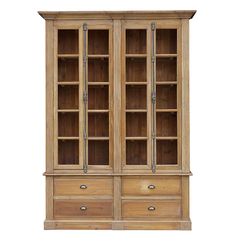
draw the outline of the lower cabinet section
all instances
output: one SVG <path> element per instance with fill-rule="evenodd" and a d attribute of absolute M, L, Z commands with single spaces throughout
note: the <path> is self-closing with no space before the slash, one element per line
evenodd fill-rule
<path fill-rule="evenodd" d="M 65 219 L 63 218 L 69 219 L 67 218 L 73 219 L 85 217 L 90 218 L 111 218 L 113 215 L 113 204 L 112 200 L 105 200 L 101 201 L 91 200 L 55 200 L 54 203 L 54 218 L 57 219 Z"/>
<path fill-rule="evenodd" d="M 148 201 L 144 200 L 141 200 L 135 201 L 125 200 L 127 201 L 122 201 L 122 217 L 125 218 L 151 218 L 149 217 L 155 218 L 153 217 L 160 218 L 164 217 L 167 218 L 180 218 L 181 216 L 181 201 L 179 200 L 157 200 L 159 201 L 153 200 Z"/>
<path fill-rule="evenodd" d="M 187 230 L 191 229 L 191 222 L 189 218 L 188 186 L 189 176 L 168 175 L 164 176 L 152 175 L 134 176 L 129 175 L 113 176 L 98 175 L 94 176 L 84 176 L 80 175 L 76 176 L 65 176 L 47 177 L 47 193 L 51 192 L 51 199 L 47 198 L 47 218 L 45 222 L 45 229 L 181 229 Z"/>

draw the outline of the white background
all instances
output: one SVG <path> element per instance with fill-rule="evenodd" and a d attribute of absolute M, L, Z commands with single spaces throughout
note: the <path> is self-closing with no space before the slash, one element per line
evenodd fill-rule
<path fill-rule="evenodd" d="M 235 192 L 236 166 L 235 152 L 236 148 L 236 56 L 236 23 L 234 1 L 192 0 L 152 0 L 128 0 L 99 0 L 95 1 L 85 0 L 43 0 L 39 1 L 25 0 L 18 1 L 2 0 L 0 4 L 1 13 L 0 46 L 0 240 L 8 240 L 84 240 L 162 240 L 183 240 L 215 239 L 236 240 L 235 228 L 236 202 Z M 191 169 L 194 175 L 191 179 L 191 217 L 193 224 L 193 230 L 189 232 L 173 231 L 43 231 L 43 224 L 45 213 L 45 181 L 43 176 L 45 155 L 45 31 L 44 20 L 37 14 L 37 10 L 178 10 L 196 9 L 198 12 L 190 22 L 190 66 L 191 88 Z"/>

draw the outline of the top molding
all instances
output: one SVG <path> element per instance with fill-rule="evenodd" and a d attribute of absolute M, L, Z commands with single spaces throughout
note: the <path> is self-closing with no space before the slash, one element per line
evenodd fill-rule
<path fill-rule="evenodd" d="M 40 16 L 44 18 L 46 20 L 66 20 L 89 19 L 110 20 L 117 19 L 128 19 L 126 20 L 144 19 L 190 19 L 195 15 L 196 11 L 197 10 L 186 10 L 170 11 L 166 11 L 162 10 L 164 11 L 40 11 L 38 12 Z"/>

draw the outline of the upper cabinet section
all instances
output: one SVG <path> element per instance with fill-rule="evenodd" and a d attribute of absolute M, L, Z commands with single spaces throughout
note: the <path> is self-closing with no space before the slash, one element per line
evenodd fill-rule
<path fill-rule="evenodd" d="M 142 12 L 39 12 L 47 21 L 47 46 L 47 85 L 50 84 L 50 94 L 53 100 L 50 104 L 54 109 L 50 121 L 54 123 L 50 127 L 53 131 L 53 169 L 72 169 L 82 173 L 118 172 L 131 173 L 138 170 L 144 173 L 154 173 L 158 170 L 179 171 L 189 169 L 188 111 L 188 75 L 188 19 L 194 15 L 195 11 L 156 11 Z"/>

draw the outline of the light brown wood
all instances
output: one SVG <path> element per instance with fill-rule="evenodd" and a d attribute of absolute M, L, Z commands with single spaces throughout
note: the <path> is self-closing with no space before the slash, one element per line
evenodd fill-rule
<path fill-rule="evenodd" d="M 45 229 L 72 229 L 70 230 L 77 229 L 113 229 L 136 230 L 191 230 L 191 221 L 187 220 L 173 220 L 173 217 L 172 220 L 166 220 L 150 221 L 152 220 L 144 221 L 135 221 L 131 220 L 119 221 L 115 221 L 93 220 L 95 221 L 87 220 L 81 220 L 83 221 L 77 220 L 55 220 L 45 221 Z"/>
<path fill-rule="evenodd" d="M 164 217 L 168 217 L 177 218 L 181 216 L 181 202 L 178 200 L 151 200 L 153 201 L 149 200 L 148 201 L 144 200 L 135 201 L 125 200 L 126 201 L 122 201 L 122 217 L 125 218 L 135 218 L 133 217 L 142 218 L 149 218 L 153 217 L 157 218 Z"/>
<path fill-rule="evenodd" d="M 185 171 L 189 170 L 190 160 L 190 132 L 189 127 L 190 129 L 189 122 L 189 25 L 188 21 L 182 21 L 182 114 L 182 146 L 182 167 L 184 171 Z"/>
<path fill-rule="evenodd" d="M 53 108 L 54 110 L 53 103 L 53 95 L 54 71 L 53 72 L 54 67 L 54 63 L 53 58 L 54 54 L 53 29 L 53 21 L 47 21 L 46 24 L 46 172 L 53 172 L 54 147 L 53 149 L 54 143 L 54 135 L 53 131 L 54 129 Z M 53 219 L 53 177 L 46 177 L 46 219 Z"/>
<path fill-rule="evenodd" d="M 101 201 L 93 200 L 54 200 L 54 218 L 57 219 L 66 219 L 87 218 L 102 217 L 111 218 L 113 214 L 112 213 L 112 201 L 110 200 L 105 201 L 105 200 Z"/>
<path fill-rule="evenodd" d="M 59 177 L 54 179 L 54 195 L 60 195 L 58 196 L 67 195 L 113 195 L 113 179 L 109 178 L 63 178 Z"/>
<path fill-rule="evenodd" d="M 191 230 L 189 201 L 189 176 L 191 175 L 189 161 L 189 20 L 196 11 L 139 11 L 111 12 L 38 12 L 46 21 L 46 148 L 46 219 L 44 225 L 45 229 L 132 229 L 137 230 L 154 229 Z M 156 170 L 152 169 L 153 155 L 155 151 Z M 88 166 L 85 171 L 86 158 Z"/>
<path fill-rule="evenodd" d="M 173 177 L 166 176 L 162 177 L 151 177 L 144 176 L 140 177 L 126 177 L 122 178 L 122 195 L 125 196 L 145 196 L 166 195 L 177 195 L 181 194 L 181 181 L 180 177 L 177 176 Z"/>
<path fill-rule="evenodd" d="M 53 112 L 54 106 L 53 95 L 54 73 L 54 42 L 53 33 L 54 35 L 53 26 L 53 21 L 47 21 L 46 24 L 46 148 L 46 171 L 50 171 L 49 172 L 53 170 L 53 163 L 52 161 L 54 157 L 53 154 L 54 132 L 53 134 L 54 126 Z"/>
<path fill-rule="evenodd" d="M 65 12 L 40 11 L 38 12 L 43 18 L 47 20 L 52 19 L 58 20 L 63 19 L 84 19 L 82 20 L 91 19 L 145 19 L 143 20 L 150 19 L 179 19 L 184 18 L 188 19 L 193 17 L 196 12 L 195 10 L 180 10 L 178 11 L 102 11 L 72 11 L 68 12 L 64 11 Z"/>

